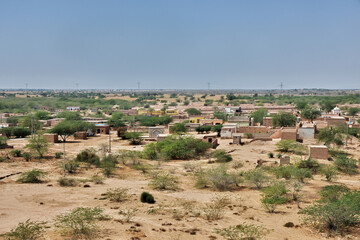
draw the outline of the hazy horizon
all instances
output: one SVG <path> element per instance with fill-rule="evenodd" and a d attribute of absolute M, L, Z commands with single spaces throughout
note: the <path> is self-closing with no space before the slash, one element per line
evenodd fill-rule
<path fill-rule="evenodd" d="M 31 89 L 137 89 L 140 81 L 140 89 L 207 89 L 209 82 L 211 90 L 279 90 L 281 81 L 286 89 L 360 89 L 360 2 L 356 0 L 302 0 L 260 0 L 248 1 L 230 0 L 168 1 L 164 0 L 148 1 L 144 0 L 132 1 L 99 0 L 27 1 L 2 0 L 0 4 L 0 89 L 25 89 L 25 83 Z"/>

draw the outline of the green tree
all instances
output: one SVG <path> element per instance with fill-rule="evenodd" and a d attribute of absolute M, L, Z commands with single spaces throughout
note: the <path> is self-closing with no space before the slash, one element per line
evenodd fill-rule
<path fill-rule="evenodd" d="M 42 123 L 38 120 L 32 115 L 28 115 L 22 119 L 21 126 L 27 128 L 29 128 L 32 133 L 36 132 L 36 131 L 41 129 L 42 127 Z"/>
<path fill-rule="evenodd" d="M 317 109 L 313 108 L 308 108 L 304 109 L 301 113 L 301 116 L 306 119 L 310 120 L 312 122 L 317 118 L 320 116 L 321 116 L 321 112 Z"/>
<path fill-rule="evenodd" d="M 348 113 L 349 116 L 356 116 L 360 111 L 360 109 L 358 108 L 351 107 L 353 108 L 349 108 Z"/>
<path fill-rule="evenodd" d="M 295 126 L 296 124 L 296 118 L 293 114 L 284 112 L 280 112 L 279 114 L 273 116 L 272 119 L 272 125 L 275 127 L 288 127 Z"/>
<path fill-rule="evenodd" d="M 126 132 L 124 136 L 125 138 L 125 139 L 129 140 L 131 145 L 138 145 L 140 144 L 142 140 L 141 135 L 143 135 L 139 132 Z"/>
<path fill-rule="evenodd" d="M 336 107 L 336 103 L 335 105 L 334 103 L 329 101 L 326 101 L 322 103 L 321 106 L 323 110 L 327 112 L 331 112 L 331 110 L 332 110 Z"/>
<path fill-rule="evenodd" d="M 343 138 L 340 132 L 337 128 L 331 126 L 321 129 L 318 135 L 318 140 L 325 143 L 325 145 L 329 146 L 330 144 L 334 144 L 338 146 L 340 146 L 344 144 L 343 142 Z"/>
<path fill-rule="evenodd" d="M 31 134 L 31 132 L 29 128 L 19 127 L 14 127 L 12 130 L 12 135 L 13 135 L 18 138 L 23 138 Z"/>
<path fill-rule="evenodd" d="M 186 133 L 187 132 L 187 128 L 185 124 L 186 123 L 175 123 L 174 126 L 173 125 L 170 129 L 170 131 L 176 134 Z"/>
<path fill-rule="evenodd" d="M 123 121 L 124 115 L 124 114 L 120 112 L 113 112 L 109 120 L 108 119 L 108 123 L 109 125 L 114 127 L 117 128 L 125 126 L 124 119 Z"/>
<path fill-rule="evenodd" d="M 50 118 L 50 113 L 46 111 L 37 111 L 34 115 L 35 118 L 39 120 L 46 120 Z"/>
<path fill-rule="evenodd" d="M 44 155 L 48 150 L 48 141 L 41 135 L 37 135 L 32 138 L 29 139 L 29 142 L 25 147 L 29 149 L 34 152 L 38 157 L 40 159 L 44 157 Z"/>
<path fill-rule="evenodd" d="M 220 111 L 215 111 L 213 114 L 214 118 L 221 119 L 225 121 L 227 121 L 227 116 L 224 112 Z"/>
<path fill-rule="evenodd" d="M 264 108 L 261 108 L 257 110 L 252 113 L 251 112 L 251 117 L 253 118 L 255 123 L 258 123 L 263 124 L 263 118 L 268 115 L 268 110 Z"/>
<path fill-rule="evenodd" d="M 195 108 L 189 108 L 184 111 L 186 112 L 191 116 L 197 115 L 201 115 L 201 111 Z"/>
<path fill-rule="evenodd" d="M 59 112 L 57 115 L 58 118 L 65 118 L 65 120 L 81 120 L 81 117 L 79 112 L 74 112 L 66 111 L 62 111 L 64 112 Z"/>
<path fill-rule="evenodd" d="M 301 111 L 307 108 L 308 105 L 307 102 L 303 101 L 299 101 L 301 102 L 297 102 L 296 105 L 296 109 L 300 110 Z"/>

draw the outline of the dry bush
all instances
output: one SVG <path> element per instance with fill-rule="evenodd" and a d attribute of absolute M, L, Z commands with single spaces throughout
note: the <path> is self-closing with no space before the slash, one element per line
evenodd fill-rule
<path fill-rule="evenodd" d="M 128 209 L 124 209 L 119 211 L 119 213 L 122 217 L 123 216 L 124 221 L 128 223 L 132 221 L 136 215 L 136 214 L 138 211 L 139 210 L 135 208 L 132 208 Z"/>
<path fill-rule="evenodd" d="M 29 219 L 24 222 L 18 224 L 18 226 L 10 231 L 7 235 L 8 239 L 11 240 L 37 240 L 44 239 L 44 235 L 46 226 L 46 222 L 42 222 L 30 221 Z"/>
<path fill-rule="evenodd" d="M 178 189 L 178 185 L 177 178 L 171 174 L 167 172 L 161 171 L 155 171 L 150 175 L 152 175 L 152 179 L 149 184 L 153 189 L 162 190 L 176 190 Z"/>
<path fill-rule="evenodd" d="M 60 186 L 68 186 L 72 187 L 77 186 L 79 182 L 78 181 L 77 179 L 65 177 L 62 177 L 58 179 L 58 182 Z"/>
<path fill-rule="evenodd" d="M 107 192 L 103 195 L 107 196 L 105 197 L 111 201 L 116 202 L 123 202 L 128 200 L 129 198 L 128 189 L 124 188 L 113 188 L 111 189 L 107 189 Z"/>
<path fill-rule="evenodd" d="M 205 218 L 210 221 L 222 219 L 224 215 L 225 209 L 226 206 L 231 203 L 230 199 L 227 197 L 222 196 L 218 196 L 218 197 L 213 198 L 210 203 L 206 204 L 206 205 L 203 209 L 203 213 Z"/>

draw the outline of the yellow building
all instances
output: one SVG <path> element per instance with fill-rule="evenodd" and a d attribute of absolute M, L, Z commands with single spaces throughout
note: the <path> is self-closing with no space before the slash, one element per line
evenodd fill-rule
<path fill-rule="evenodd" d="M 200 120 L 204 119 L 204 117 L 190 117 L 189 119 L 189 123 L 200 123 Z"/>
<path fill-rule="evenodd" d="M 138 109 L 138 115 L 147 115 L 151 113 L 149 111 L 144 109 L 140 109 L 139 111 Z"/>
<path fill-rule="evenodd" d="M 152 111 L 151 114 L 153 116 L 160 116 L 164 114 L 164 111 L 158 110 L 154 110 L 156 111 Z"/>

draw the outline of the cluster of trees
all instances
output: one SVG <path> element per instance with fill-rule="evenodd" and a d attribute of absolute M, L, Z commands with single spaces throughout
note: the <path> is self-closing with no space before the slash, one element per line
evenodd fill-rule
<path fill-rule="evenodd" d="M 171 159 L 178 160 L 184 160 L 198 158 L 204 154 L 211 147 L 210 143 L 199 140 L 192 137 L 171 137 L 171 136 L 159 142 L 153 143 L 146 145 L 143 154 L 145 158 L 154 160 L 157 159 L 163 159 L 167 160 Z"/>
<path fill-rule="evenodd" d="M 165 116 L 159 116 L 161 117 L 155 116 L 136 116 L 136 120 L 139 121 L 140 125 L 145 126 L 151 126 L 162 125 L 166 125 L 172 122 L 172 117 L 168 115 L 163 115 Z"/>
<path fill-rule="evenodd" d="M 23 138 L 31 134 L 31 130 L 29 128 L 21 127 L 9 127 L 1 129 L 1 133 L 7 137 L 8 138 L 13 137 L 13 136 L 17 138 Z"/>

